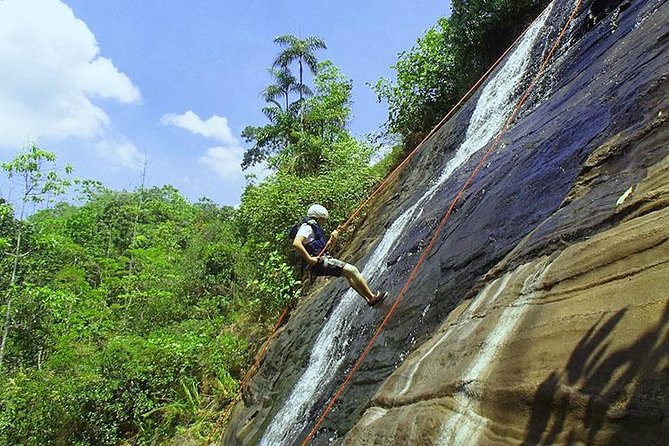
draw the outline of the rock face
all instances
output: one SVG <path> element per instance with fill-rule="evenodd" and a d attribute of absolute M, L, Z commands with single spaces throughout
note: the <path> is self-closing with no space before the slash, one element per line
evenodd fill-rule
<path fill-rule="evenodd" d="M 669 431 L 669 99 L 669 3 L 665 0 L 585 1 L 524 107 L 457 204 L 424 263 L 361 366 L 310 444 L 381 445 L 444 445 L 665 444 Z M 577 2 L 555 0 L 481 90 L 428 142 L 395 183 L 370 208 L 341 257 L 358 265 L 374 286 L 388 289 L 393 297 L 371 310 L 346 285 L 344 279 L 320 280 L 271 342 L 266 358 L 233 413 L 222 444 L 300 445 L 387 313 L 447 209 L 528 86 Z"/>

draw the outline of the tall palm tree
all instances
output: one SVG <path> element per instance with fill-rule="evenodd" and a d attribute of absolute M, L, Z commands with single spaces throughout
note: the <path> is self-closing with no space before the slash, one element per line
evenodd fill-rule
<path fill-rule="evenodd" d="M 284 47 L 283 51 L 278 55 L 274 62 L 273 66 L 277 67 L 286 68 L 293 62 L 297 61 L 299 69 L 299 76 L 298 91 L 300 95 L 300 103 L 303 101 L 306 91 L 303 79 L 304 66 L 306 65 L 312 73 L 316 72 L 318 62 L 314 54 L 314 50 L 327 48 L 324 40 L 316 36 L 312 36 L 302 39 L 290 34 L 275 37 L 274 42 Z"/>
<path fill-rule="evenodd" d="M 284 48 L 276 58 L 269 72 L 273 79 L 273 83 L 265 88 L 261 94 L 267 105 L 261 110 L 271 123 L 263 127 L 247 126 L 241 134 L 247 142 L 253 142 L 254 146 L 245 152 L 242 168 L 250 166 L 265 159 L 272 153 L 287 149 L 299 141 L 299 136 L 295 130 L 298 117 L 300 129 L 304 130 L 304 119 L 302 111 L 305 98 L 313 95 L 312 91 L 304 82 L 304 69 L 305 65 L 313 74 L 317 72 L 318 62 L 313 52 L 318 49 L 327 49 L 324 41 L 317 37 L 310 37 L 301 39 L 289 34 L 276 37 L 273 41 Z M 293 62 L 297 62 L 299 69 L 299 83 L 291 73 L 290 66 Z M 290 102 L 291 93 L 299 93 L 298 101 Z"/>

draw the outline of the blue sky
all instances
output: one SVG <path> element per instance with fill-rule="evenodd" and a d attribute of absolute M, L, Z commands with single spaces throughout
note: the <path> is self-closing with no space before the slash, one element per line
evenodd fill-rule
<path fill-rule="evenodd" d="M 353 82 L 353 117 L 349 127 L 356 137 L 378 130 L 387 117 L 386 105 L 377 103 L 374 93 L 364 84 L 375 82 L 380 76 L 395 78 L 390 66 L 396 62 L 398 53 L 411 48 L 419 36 L 441 16 L 449 14 L 450 2 L 421 0 L 321 1 L 248 0 L 244 1 L 206 0 L 0 0 L 0 105 L 0 160 L 7 160 L 32 141 L 58 155 L 59 163 L 73 163 L 76 177 L 99 180 L 112 189 L 134 189 L 139 184 L 146 159 L 146 185 L 173 184 L 191 201 L 206 195 L 221 205 L 237 205 L 246 181 L 238 163 L 246 145 L 239 136 L 246 125 L 265 125 L 260 93 L 270 80 L 266 72 L 279 50 L 272 38 L 289 33 L 301 37 L 316 35 L 324 39 L 329 49 L 316 53 L 320 60 L 331 59 Z M 6 184 L 0 184 L 0 194 L 6 198 L 16 193 Z"/>

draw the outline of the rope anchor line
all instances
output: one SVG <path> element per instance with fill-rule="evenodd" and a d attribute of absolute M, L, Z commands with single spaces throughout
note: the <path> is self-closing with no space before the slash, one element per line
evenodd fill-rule
<path fill-rule="evenodd" d="M 387 176 L 354 211 L 343 224 L 336 228 L 341 231 L 350 226 L 353 221 L 372 200 L 382 192 L 420 150 L 423 146 L 444 124 L 450 120 L 459 109 L 481 85 L 522 37 L 527 33 L 527 28 L 514 42 L 490 67 L 482 76 L 421 141 L 394 170 L 390 172 Z M 292 305 L 288 304 L 284 309 L 273 329 L 257 355 L 253 365 L 244 376 L 236 394 L 219 420 L 207 440 L 207 444 L 211 444 L 211 437 L 220 430 L 230 416 L 232 408 L 241 398 L 242 392 L 263 360 L 270 342 L 289 313 Z M 329 240 L 319 255 L 323 254 L 331 244 L 331 240 Z"/>

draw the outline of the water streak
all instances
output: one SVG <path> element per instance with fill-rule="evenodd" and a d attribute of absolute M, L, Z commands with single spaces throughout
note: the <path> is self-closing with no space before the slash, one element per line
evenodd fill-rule
<path fill-rule="evenodd" d="M 488 335 L 482 345 L 481 349 L 469 366 L 466 373 L 459 381 L 466 383 L 454 396 L 455 405 L 453 409 L 453 413 L 442 426 L 437 445 L 444 446 L 477 444 L 479 436 L 484 432 L 488 419 L 479 413 L 479 398 L 483 390 L 483 384 L 488 377 L 495 358 L 502 347 L 511 337 L 528 308 L 528 303 L 536 298 L 537 292 L 549 270 L 550 264 L 546 264 L 530 275 L 527 271 L 534 267 L 531 263 L 520 267 L 507 275 L 521 277 L 526 276 L 523 288 L 515 302 L 510 306 L 503 310 L 496 325 Z M 496 296 L 507 290 L 501 287 Z"/>
<path fill-rule="evenodd" d="M 457 335 L 457 339 L 467 339 L 475 328 L 481 323 L 483 319 L 470 320 L 483 303 L 491 305 L 506 288 L 508 281 L 512 276 L 508 275 L 503 278 L 498 285 L 499 279 L 492 282 L 481 291 L 470 304 L 469 306 L 458 318 L 459 325 L 453 327 L 444 332 L 432 346 L 423 354 L 419 358 L 414 360 L 407 373 L 406 382 L 402 389 L 398 392 L 398 396 L 405 394 L 413 387 L 415 373 L 419 370 L 424 360 L 430 356 L 434 351 L 438 347 L 444 342 L 452 338 Z M 488 296 L 492 289 L 497 290 Z"/>

